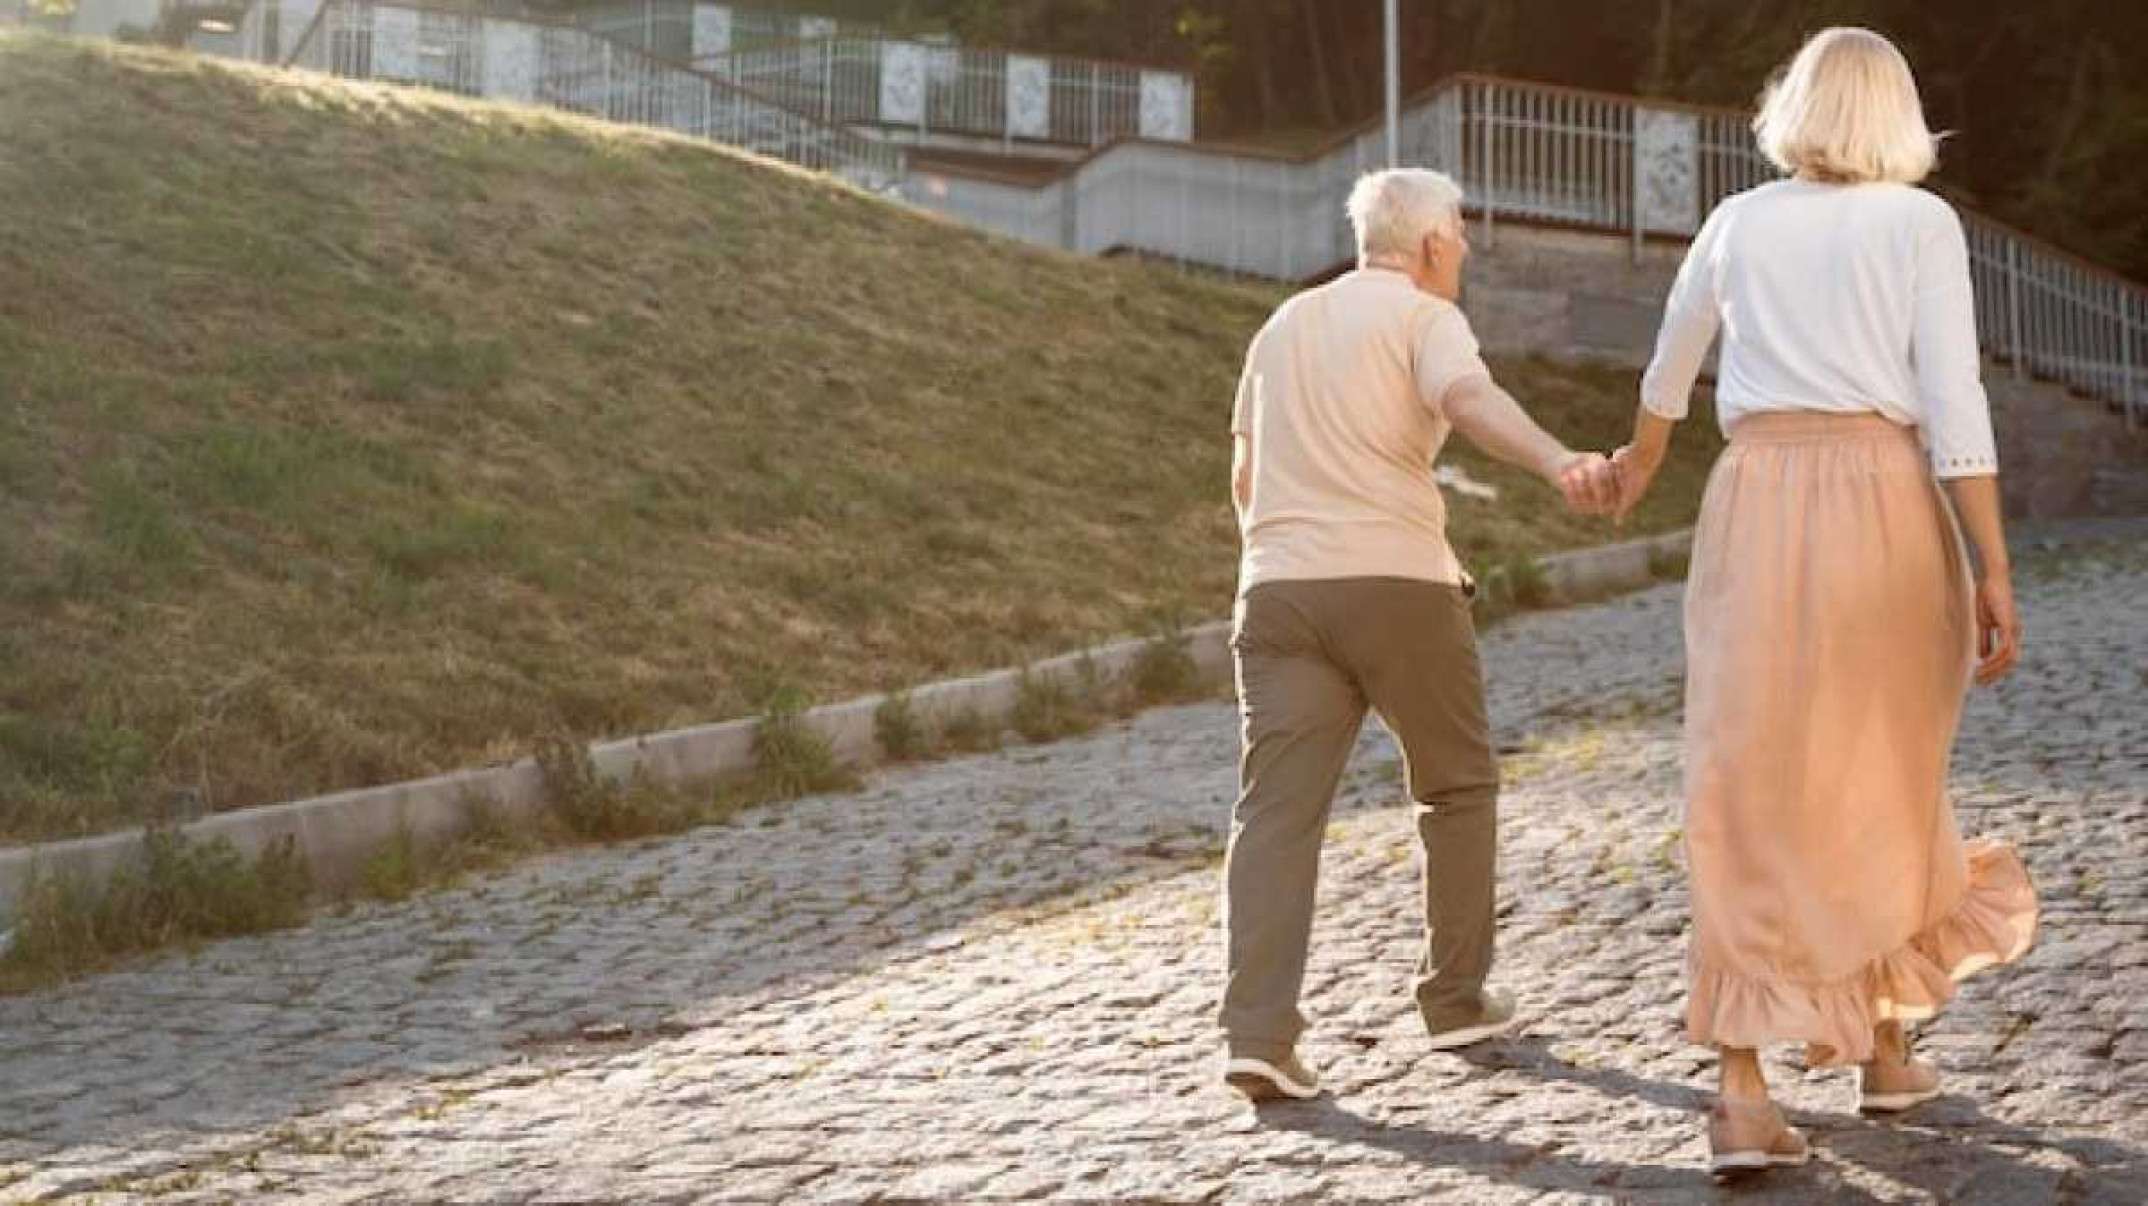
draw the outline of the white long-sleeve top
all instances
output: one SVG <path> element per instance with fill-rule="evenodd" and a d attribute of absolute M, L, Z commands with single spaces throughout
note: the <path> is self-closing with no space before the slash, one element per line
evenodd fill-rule
<path fill-rule="evenodd" d="M 1726 432 L 1745 414 L 1776 411 L 1873 412 L 1918 429 L 1937 478 L 1995 475 L 1998 466 L 1987 397 L 1982 386 L 1966 240 L 1959 217 L 1945 200 L 1921 189 L 1890 183 L 1832 184 L 1793 179 L 1772 182 L 1726 199 L 1712 212 L 1691 246 L 1669 296 L 1653 359 L 1642 381 L 1642 405 L 1665 418 L 1682 419 L 1703 358 L 1719 327 L 1723 335 L 1717 390 L 1718 420 Z"/>

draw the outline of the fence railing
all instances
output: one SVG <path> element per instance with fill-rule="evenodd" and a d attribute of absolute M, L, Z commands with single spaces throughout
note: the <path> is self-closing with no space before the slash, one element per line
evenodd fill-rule
<path fill-rule="evenodd" d="M 888 192 L 898 187 L 906 167 L 904 150 L 824 123 L 714 77 L 619 44 L 579 27 L 369 0 L 326 0 L 290 55 L 290 64 L 347 77 L 426 86 L 464 94 L 548 105 L 617 122 L 670 129 L 839 175 L 868 188 Z"/>
<path fill-rule="evenodd" d="M 1496 245 L 1499 222 L 1521 220 L 1621 233 L 1636 244 L 1651 236 L 1690 236 L 1721 199 L 1778 175 L 1753 145 L 1745 114 L 1477 76 L 1460 76 L 1420 95 L 1401 115 L 1403 162 L 1447 171 L 1464 187 L 1480 241 Z M 903 192 L 914 203 L 1025 240 L 1084 252 L 1133 251 L 1239 274 L 1295 281 L 1330 269 L 1355 255 L 1342 203 L 1357 176 L 1385 163 L 1384 132 L 1374 124 L 1305 159 L 1138 140 L 1108 147 L 1047 184 L 939 169 L 913 172 Z M 2120 404 L 2133 425 L 2148 415 L 2148 290 L 1981 215 L 1966 213 L 1981 344 L 2014 367 Z"/>
<path fill-rule="evenodd" d="M 1188 142 L 1194 134 L 1194 83 L 1186 73 L 1102 61 L 971 48 L 870 35 L 830 37 L 700 58 L 695 61 L 713 73 L 831 123 L 861 123 L 921 135 L 950 134 L 1010 143 L 1022 141 L 1098 146 L 1126 137 Z"/>
<path fill-rule="evenodd" d="M 878 25 L 853 19 L 698 0 L 616 0 L 600 5 L 577 5 L 572 15 L 577 22 L 614 40 L 627 42 L 660 57 L 705 66 L 713 59 L 733 53 L 837 36 L 875 35 L 880 31 Z"/>

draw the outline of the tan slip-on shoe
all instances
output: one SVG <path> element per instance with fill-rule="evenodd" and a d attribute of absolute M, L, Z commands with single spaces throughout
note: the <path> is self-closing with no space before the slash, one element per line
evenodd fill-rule
<path fill-rule="evenodd" d="M 1709 1117 L 1710 1172 L 1719 1175 L 1755 1172 L 1774 1167 L 1805 1165 L 1810 1156 L 1810 1147 L 1802 1133 L 1789 1125 L 1773 1101 L 1745 1101 L 1719 1098 Z"/>
<path fill-rule="evenodd" d="M 1892 1113 L 1903 1111 L 1938 1097 L 1942 1091 L 1939 1073 L 1931 1063 L 1911 1057 L 1906 1063 L 1897 1064 L 1875 1061 L 1859 1065 L 1860 1110 L 1870 1112 Z"/>

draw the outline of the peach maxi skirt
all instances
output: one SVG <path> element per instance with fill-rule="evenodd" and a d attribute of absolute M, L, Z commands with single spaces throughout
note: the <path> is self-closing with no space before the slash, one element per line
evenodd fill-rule
<path fill-rule="evenodd" d="M 2020 859 L 2002 842 L 1963 842 L 1944 788 L 1949 756 L 1976 655 L 1973 592 L 1963 541 L 1913 431 L 1878 416 L 1790 412 L 1740 420 L 1706 487 L 1684 607 L 1687 651 L 1685 843 L 1695 924 L 1688 953 L 1688 1036 L 1698 1044 L 1744 1047 L 1802 1040 L 1814 1065 L 1869 1060 L 1875 1023 L 1931 1017 L 1967 973 L 2021 956 L 2033 938 L 2038 904 Z"/>

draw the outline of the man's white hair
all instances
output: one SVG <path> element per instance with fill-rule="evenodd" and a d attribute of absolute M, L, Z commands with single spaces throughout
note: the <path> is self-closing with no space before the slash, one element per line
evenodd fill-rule
<path fill-rule="evenodd" d="M 1361 258 L 1382 255 L 1414 255 L 1426 235 L 1452 232 L 1460 225 L 1463 190 L 1445 173 L 1427 169 L 1406 168 L 1376 171 L 1362 176 L 1355 184 L 1346 203 Z"/>
<path fill-rule="evenodd" d="M 1790 63 L 1784 74 L 1767 88 L 1753 126 L 1761 152 L 1781 169 L 1836 182 L 1918 182 L 1933 169 L 1937 141 L 1925 122 L 1915 79 L 1903 54 L 1882 35 L 1861 27 L 1830 27 L 1811 37 Z"/>

